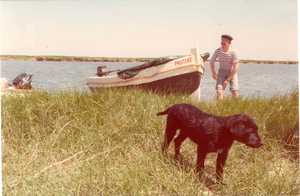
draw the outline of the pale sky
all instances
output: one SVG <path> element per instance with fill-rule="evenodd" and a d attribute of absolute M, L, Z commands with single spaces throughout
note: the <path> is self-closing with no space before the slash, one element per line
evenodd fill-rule
<path fill-rule="evenodd" d="M 183 0 L 140 1 L 134 0 L 113 0 L 111 1 L 0 1 L 1 55 L 46 55 L 69 56 L 112 57 L 158 57 L 172 55 L 183 55 L 190 54 L 190 49 L 195 46 L 199 47 L 200 53 L 208 52 L 212 54 L 220 46 L 221 34 L 230 34 L 234 39 L 231 44 L 237 49 L 240 59 L 263 60 L 298 61 L 298 31 L 297 0 Z"/>

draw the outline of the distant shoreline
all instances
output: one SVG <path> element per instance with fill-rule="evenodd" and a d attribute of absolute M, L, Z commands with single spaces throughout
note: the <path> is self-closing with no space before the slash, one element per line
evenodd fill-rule
<path fill-rule="evenodd" d="M 157 58 L 127 58 L 107 57 L 84 57 L 64 56 L 36 56 L 16 55 L 0 55 L 0 60 L 6 60 L 11 61 L 9 60 L 24 61 L 47 61 L 68 62 L 147 62 L 155 59 Z M 240 60 L 240 63 L 249 64 L 298 64 L 298 61 L 280 61 L 260 60 Z"/>

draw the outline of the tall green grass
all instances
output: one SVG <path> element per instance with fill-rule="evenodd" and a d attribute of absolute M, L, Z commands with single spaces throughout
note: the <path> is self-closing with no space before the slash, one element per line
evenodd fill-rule
<path fill-rule="evenodd" d="M 1 99 L 2 157 L 2 190 L 4 195 L 98 195 L 102 194 L 147 195 L 151 194 L 168 195 L 210 195 L 214 194 L 243 195 L 292 195 L 299 194 L 299 133 L 298 90 L 285 96 L 242 98 L 236 100 L 226 99 L 220 102 L 210 101 L 202 101 L 198 103 L 194 103 L 180 95 L 161 95 L 136 89 L 128 90 L 117 89 L 100 91 L 95 93 L 71 91 L 51 92 L 29 92 L 22 95 L 2 95 Z M 216 186 L 206 182 L 215 180 L 216 153 L 211 153 L 207 158 L 205 164 L 205 173 L 206 183 L 199 183 L 193 172 L 195 167 L 196 159 L 196 145 L 188 140 L 183 143 L 181 151 L 184 157 L 184 165 L 180 166 L 173 160 L 174 152 L 173 141 L 166 156 L 161 155 L 160 148 L 164 136 L 166 120 L 165 116 L 156 117 L 156 113 L 163 110 L 176 103 L 181 102 L 190 103 L 211 114 L 224 116 L 239 113 L 246 113 L 253 116 L 259 127 L 259 133 L 265 142 L 264 146 L 258 149 L 253 149 L 235 141 L 230 152 L 224 172 L 224 186 Z"/>

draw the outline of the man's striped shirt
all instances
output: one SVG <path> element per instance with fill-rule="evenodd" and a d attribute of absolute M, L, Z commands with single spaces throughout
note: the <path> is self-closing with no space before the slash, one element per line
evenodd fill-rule
<path fill-rule="evenodd" d="M 223 52 L 221 47 L 220 46 L 214 53 L 210 61 L 210 62 L 214 64 L 217 58 L 219 59 L 220 68 L 223 70 L 230 71 L 232 71 L 234 62 L 235 63 L 238 63 L 239 61 L 238 55 L 236 49 L 235 49 L 231 47 L 229 52 Z"/>

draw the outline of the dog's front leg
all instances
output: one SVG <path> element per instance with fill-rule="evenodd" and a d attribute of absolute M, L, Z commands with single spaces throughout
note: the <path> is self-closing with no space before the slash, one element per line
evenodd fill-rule
<path fill-rule="evenodd" d="M 218 183 L 221 183 L 222 181 L 223 173 L 223 169 L 225 165 L 225 164 L 228 154 L 229 149 L 223 149 L 218 155 L 217 159 L 216 174 L 217 174 L 216 178 Z"/>
<path fill-rule="evenodd" d="M 202 147 L 203 146 L 198 145 L 197 154 L 197 161 L 196 172 L 200 173 L 199 174 L 199 175 L 200 180 L 203 174 L 204 167 L 204 163 L 207 153 Z"/>

